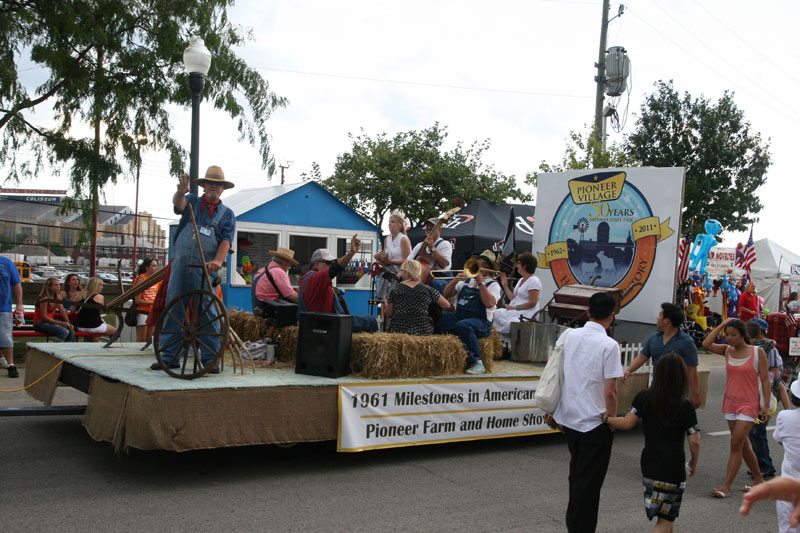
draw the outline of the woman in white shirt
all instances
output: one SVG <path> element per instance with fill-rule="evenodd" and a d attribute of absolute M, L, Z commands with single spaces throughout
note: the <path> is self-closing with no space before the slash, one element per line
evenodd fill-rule
<path fill-rule="evenodd" d="M 386 237 L 384 249 L 375 254 L 375 259 L 383 264 L 383 270 L 398 274 L 399 270 L 399 266 L 403 264 L 411 253 L 411 246 L 409 238 L 406 236 L 405 221 L 403 217 L 397 214 L 390 215 L 389 224 L 390 235 Z M 383 277 L 379 277 L 377 282 L 376 299 L 382 299 L 386 298 L 395 282 L 388 280 Z"/>
<path fill-rule="evenodd" d="M 503 308 L 498 308 L 494 315 L 494 328 L 503 338 L 505 342 L 510 342 L 510 335 L 511 323 L 520 321 L 521 316 L 530 319 L 539 309 L 539 296 L 542 288 L 541 281 L 534 274 L 539 261 L 535 256 L 527 252 L 519 255 L 515 264 L 517 271 L 521 278 L 516 285 L 513 292 L 509 288 L 506 273 L 500 273 L 500 280 L 503 290 L 510 302 Z"/>

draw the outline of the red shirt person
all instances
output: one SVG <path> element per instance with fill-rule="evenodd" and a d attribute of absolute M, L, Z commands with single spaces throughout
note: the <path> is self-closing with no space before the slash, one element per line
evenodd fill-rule
<path fill-rule="evenodd" d="M 753 282 L 749 282 L 747 286 L 746 291 L 741 294 L 738 304 L 740 319 L 745 322 L 757 317 L 760 315 L 759 308 L 758 298 L 755 293 L 755 286 Z"/>

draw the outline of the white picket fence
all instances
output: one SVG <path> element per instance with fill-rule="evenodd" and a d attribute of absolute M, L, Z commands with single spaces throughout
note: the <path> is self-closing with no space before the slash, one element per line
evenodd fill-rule
<path fill-rule="evenodd" d="M 621 343 L 620 346 L 623 370 L 628 368 L 633 361 L 639 354 L 643 347 L 642 343 Z M 642 366 L 634 372 L 634 374 L 641 373 L 645 373 L 649 374 L 652 366 L 650 357 L 648 358 Z"/>

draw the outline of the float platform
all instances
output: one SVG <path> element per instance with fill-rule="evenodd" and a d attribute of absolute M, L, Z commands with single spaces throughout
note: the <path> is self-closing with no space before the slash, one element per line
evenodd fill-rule
<path fill-rule="evenodd" d="M 59 382 L 87 393 L 89 397 L 83 424 L 92 439 L 111 443 L 117 452 L 128 449 L 181 451 L 238 446 L 336 440 L 339 426 L 338 391 L 341 383 L 373 383 L 410 380 L 372 380 L 351 376 L 335 379 L 294 373 L 294 368 L 245 369 L 245 375 L 235 374 L 229 361 L 221 373 L 190 380 L 172 378 L 164 372 L 148 369 L 155 360 L 152 350 L 141 351 L 143 344 L 128 342 L 105 348 L 99 343 L 40 343 L 29 345 L 24 385 L 36 384 L 26 390 L 34 398 L 49 406 Z M 462 380 L 466 377 L 473 379 L 500 380 L 538 378 L 544 365 L 496 360 L 494 373 L 477 376 L 454 375 L 423 378 L 427 380 Z"/>

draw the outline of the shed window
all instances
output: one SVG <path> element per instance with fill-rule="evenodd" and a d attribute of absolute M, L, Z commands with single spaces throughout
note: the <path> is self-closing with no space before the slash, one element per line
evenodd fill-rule
<path fill-rule="evenodd" d="M 237 286 L 248 285 L 259 269 L 267 265 L 271 258 L 269 251 L 277 249 L 279 240 L 279 233 L 269 233 L 249 230 L 237 232 L 236 241 L 233 247 L 236 253 L 236 269 L 232 279 L 232 285 Z M 251 269 L 247 273 L 243 264 L 243 258 L 249 258 Z M 249 247 L 238 245 L 244 238 L 251 243 Z"/>

